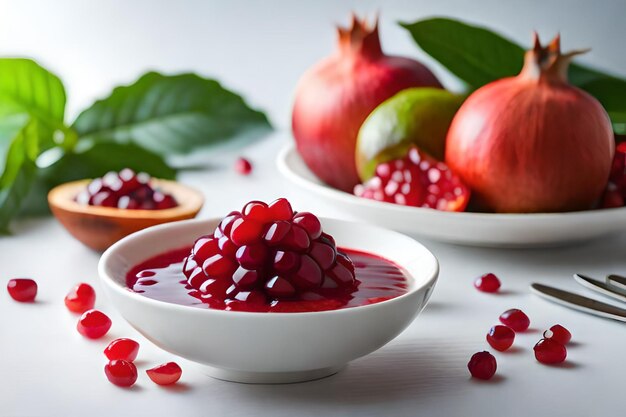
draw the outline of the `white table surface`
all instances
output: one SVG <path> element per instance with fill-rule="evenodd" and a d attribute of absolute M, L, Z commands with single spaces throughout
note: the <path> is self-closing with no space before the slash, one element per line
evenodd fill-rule
<path fill-rule="evenodd" d="M 63 297 L 73 284 L 82 281 L 92 283 L 101 295 L 96 269 L 98 255 L 79 244 L 52 218 L 17 222 L 14 236 L 0 238 L 1 287 L 9 278 L 21 276 L 34 277 L 40 288 L 36 304 L 14 303 L 4 289 L 0 289 L 0 416 L 111 416 L 115 415 L 180 416 L 404 416 L 624 416 L 624 376 L 626 372 L 626 327 L 622 323 L 596 318 L 551 304 L 528 293 L 529 282 L 538 281 L 585 293 L 570 277 L 576 271 L 599 277 L 612 272 L 626 272 L 626 235 L 575 247 L 544 250 L 499 250 L 455 246 L 428 241 L 424 242 L 441 261 L 441 277 L 428 307 L 404 333 L 379 351 L 353 362 L 337 375 L 313 382 L 277 386 L 237 384 L 215 380 L 201 374 L 192 364 L 156 348 L 129 326 L 103 297 L 98 298 L 96 307 L 110 315 L 114 326 L 103 340 L 89 341 L 75 331 L 76 316 L 65 310 Z M 204 191 L 208 200 L 199 217 L 220 216 L 251 199 L 269 200 L 281 196 L 289 196 L 295 208 L 313 211 L 321 215 L 350 218 L 286 183 L 275 169 L 274 157 L 288 136 L 279 134 L 242 151 L 256 164 L 251 177 L 237 176 L 230 167 L 235 155 L 221 156 L 212 170 L 181 175 L 182 181 Z M 470 379 L 466 365 L 472 353 L 489 348 L 484 336 L 503 310 L 515 307 L 523 309 L 531 319 L 531 330 L 518 336 L 512 351 L 494 354 L 499 362 L 497 376 L 488 383 Z M 108 383 L 103 371 L 105 360 L 102 351 L 110 339 L 128 336 L 141 342 L 138 383 L 131 389 L 122 389 Z M 558 322 L 574 333 L 565 365 L 551 368 L 536 362 L 531 350 L 543 330 Z M 173 388 L 159 388 L 146 377 L 145 369 L 169 360 L 178 360 L 184 371 L 180 384 Z M 473 277 L 491 271 L 501 276 L 503 291 L 498 295 L 481 294 L 472 287 Z"/>

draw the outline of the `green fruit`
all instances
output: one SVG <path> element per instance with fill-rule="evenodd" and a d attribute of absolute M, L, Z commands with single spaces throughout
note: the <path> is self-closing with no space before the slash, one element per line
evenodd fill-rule
<path fill-rule="evenodd" d="M 454 115 L 464 100 L 464 96 L 454 94 L 442 89 L 430 88 L 410 88 L 402 91 L 382 103 L 370 114 L 361 127 L 358 136 L 355 154 L 357 170 L 361 180 L 365 181 L 373 176 L 376 166 L 383 162 L 404 157 L 410 146 L 415 145 L 439 160 L 443 160 L 445 147 L 445 140 L 448 128 Z"/>

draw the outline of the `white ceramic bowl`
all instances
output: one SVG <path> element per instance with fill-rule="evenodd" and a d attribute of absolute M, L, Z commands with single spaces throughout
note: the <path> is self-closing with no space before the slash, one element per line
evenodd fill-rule
<path fill-rule="evenodd" d="M 290 144 L 279 153 L 277 162 L 280 172 L 288 179 L 301 188 L 313 193 L 334 207 L 341 208 L 354 217 L 364 221 L 412 235 L 417 235 L 440 241 L 468 245 L 502 247 L 542 247 L 566 245 L 589 240 L 607 235 L 626 231 L 626 207 L 620 208 L 561 213 L 519 214 L 497 214 L 462 212 L 447 212 L 424 208 L 410 207 L 362 198 L 333 188 L 323 183 L 310 171 L 297 152 L 294 146 Z"/>
<path fill-rule="evenodd" d="M 409 277 L 409 293 L 387 301 L 370 305 L 331 311 L 298 313 L 253 313 L 202 309 L 154 300 L 130 291 L 125 284 L 126 273 L 133 266 L 160 253 L 189 245 L 198 236 L 214 229 L 218 219 L 175 222 L 150 228 L 131 235 L 114 244 L 102 255 L 99 265 L 99 273 L 106 293 L 125 319 L 142 334 L 158 346 L 172 353 L 204 365 L 208 374 L 219 379 L 251 383 L 285 383 L 316 379 L 335 373 L 350 361 L 365 355 L 383 346 L 403 331 L 424 307 L 432 292 L 438 275 L 438 262 L 431 252 L 418 242 L 402 234 L 372 226 L 332 219 L 321 219 L 325 231 L 333 235 L 340 246 L 377 254 L 391 260 L 404 269 Z"/>

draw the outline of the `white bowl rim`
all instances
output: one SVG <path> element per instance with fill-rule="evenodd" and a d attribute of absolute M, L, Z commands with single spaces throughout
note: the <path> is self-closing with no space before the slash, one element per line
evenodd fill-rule
<path fill-rule="evenodd" d="M 333 218 L 327 218 L 328 220 L 351 224 L 355 227 L 366 226 L 372 229 L 383 230 L 388 233 L 410 239 L 420 246 L 433 259 L 434 267 L 429 277 L 422 284 L 417 284 L 414 277 L 409 275 L 410 284 L 407 292 L 393 298 L 376 303 L 339 309 L 307 312 L 252 312 L 193 307 L 150 298 L 132 291 L 126 286 L 121 284 L 112 278 L 106 271 L 106 266 L 111 260 L 115 253 L 124 245 L 138 237 L 165 229 L 179 226 L 183 224 L 212 222 L 222 220 L 219 218 L 211 218 L 207 219 L 190 219 L 171 222 L 150 227 L 128 235 L 111 246 L 102 254 L 98 263 L 98 274 L 102 282 L 108 287 L 119 294 L 141 303 L 145 303 L 174 311 L 183 311 L 187 313 L 200 315 L 209 314 L 221 314 L 232 317 L 262 317 L 280 319 L 322 315 L 347 314 L 355 310 L 361 311 L 368 309 L 385 308 L 404 299 L 424 288 L 434 288 L 437 281 L 440 269 L 439 262 L 435 255 L 419 241 L 402 233 L 365 223 Z M 397 265 L 404 269 L 404 265 Z M 325 217 L 319 217 L 323 221 Z M 157 252 L 152 256 L 158 256 Z"/>
<path fill-rule="evenodd" d="M 279 171 L 288 179 L 308 189 L 323 193 L 345 202 L 354 203 L 357 198 L 359 203 L 368 206 L 386 209 L 404 213 L 413 213 L 420 212 L 420 214 L 435 215 L 443 217 L 468 220 L 487 219 L 508 221 L 523 220 L 547 220 L 565 217 L 574 218 L 579 217 L 600 216 L 621 211 L 626 211 L 626 207 L 611 208 L 549 213 L 492 213 L 470 212 L 454 212 L 437 210 L 429 208 L 406 206 L 364 198 L 359 198 L 354 195 L 331 187 L 325 184 L 314 182 L 304 177 L 291 167 L 287 160 L 290 155 L 297 152 L 294 143 L 288 143 L 279 150 L 276 161 Z"/>

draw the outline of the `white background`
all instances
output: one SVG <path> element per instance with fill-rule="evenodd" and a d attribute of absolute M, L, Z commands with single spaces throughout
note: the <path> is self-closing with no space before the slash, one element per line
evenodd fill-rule
<path fill-rule="evenodd" d="M 490 250 L 424 242 L 441 261 L 441 277 L 430 304 L 410 328 L 386 348 L 355 362 L 337 376 L 310 383 L 281 386 L 255 386 L 220 382 L 201 375 L 190 363 L 180 360 L 185 375 L 177 389 L 162 389 L 152 384 L 143 372 L 146 368 L 173 358 L 145 341 L 120 318 L 103 297 L 96 306 L 110 314 L 115 324 L 105 341 L 86 341 L 74 331 L 76 318 L 63 308 L 62 297 L 75 282 L 86 281 L 97 286 L 96 267 L 98 256 L 71 239 L 53 219 L 19 221 L 12 237 L 0 238 L 0 284 L 14 276 L 33 276 L 41 284 L 38 304 L 18 305 L 0 290 L 0 416 L 140 415 L 293 416 L 323 415 L 396 416 L 618 416 L 623 415 L 623 383 L 626 370 L 626 334 L 624 325 L 566 310 L 529 295 L 528 283 L 538 281 L 585 293 L 570 278 L 574 271 L 600 277 L 610 272 L 626 273 L 626 235 L 575 247 L 546 250 Z M 149 68 L 170 72 L 195 71 L 221 79 L 227 86 L 244 93 L 252 103 L 266 110 L 277 127 L 288 127 L 291 93 L 300 73 L 333 48 L 333 22 L 346 22 L 349 11 L 381 12 L 383 45 L 390 52 L 422 57 L 405 32 L 393 23 L 398 20 L 409 21 L 432 15 L 451 15 L 496 28 L 519 42 L 529 43 L 531 29 L 537 29 L 545 39 L 561 31 L 564 48 L 594 47 L 583 61 L 626 75 L 626 54 L 624 50 L 626 3 L 620 1 L 503 2 L 499 1 L 277 2 L 87 1 L 4 1 L 0 10 L 0 54 L 32 56 L 60 75 L 68 87 L 70 116 L 115 85 L 132 81 Z M 244 151 L 257 165 L 253 177 L 241 179 L 230 170 L 231 154 L 215 156 L 211 171 L 182 175 L 182 180 L 204 191 L 208 200 L 201 217 L 219 216 L 251 199 L 271 199 L 285 194 L 299 207 L 334 217 L 351 217 L 283 184 L 274 166 L 275 153 L 288 138 L 278 135 Z M 498 354 L 498 376 L 486 384 L 469 379 L 465 366 L 472 353 L 488 348 L 483 336 L 501 312 L 514 306 L 524 309 L 532 319 L 531 331 L 518 336 L 513 352 Z M 131 390 L 117 389 L 104 378 L 102 349 L 113 337 L 132 336 L 141 342 L 139 383 Z M 561 367 L 546 367 L 535 362 L 531 350 L 542 329 L 558 322 L 571 329 L 576 343 L 570 347 L 568 361 Z M 470 286 L 474 277 L 490 270 L 501 276 L 505 291 L 497 296 L 478 293 Z M 456 88 L 458 84 L 433 65 L 449 87 Z"/>

